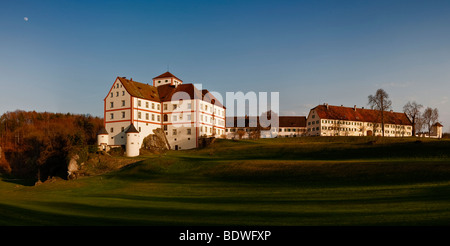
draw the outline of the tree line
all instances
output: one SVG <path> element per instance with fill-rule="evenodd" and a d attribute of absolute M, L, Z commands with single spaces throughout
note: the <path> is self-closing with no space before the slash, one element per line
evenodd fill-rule
<path fill-rule="evenodd" d="M 53 113 L 47 112 L 38 112 L 34 111 L 30 112 L 18 110 L 18 111 L 4 113 L 0 118 L 0 172 L 7 173 L 14 176 L 24 178 L 36 178 L 40 179 L 66 172 L 67 168 L 67 159 L 73 153 L 82 150 L 86 150 L 89 145 L 96 145 L 97 133 L 103 125 L 103 119 L 98 117 L 94 117 L 90 115 Z"/>
<path fill-rule="evenodd" d="M 439 117 L 439 113 L 437 108 L 428 107 L 422 112 L 423 105 L 418 103 L 414 101 L 409 101 L 404 105 L 403 110 L 404 112 L 411 121 L 413 129 L 412 130 L 412 135 L 416 136 L 417 133 L 421 133 L 424 129 L 428 132 L 428 136 L 430 136 L 433 125 L 438 122 Z M 387 92 L 382 89 L 378 89 L 374 95 L 368 95 L 368 103 L 371 108 L 379 111 L 379 113 L 381 120 L 382 131 L 384 137 L 384 112 L 391 110 L 392 103 Z"/>

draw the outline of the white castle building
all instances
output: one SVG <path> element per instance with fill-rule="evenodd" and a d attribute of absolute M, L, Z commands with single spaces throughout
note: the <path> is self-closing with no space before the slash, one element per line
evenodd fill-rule
<path fill-rule="evenodd" d="M 115 147 L 125 147 L 126 156 L 138 156 L 144 138 L 153 133 L 155 129 L 159 128 L 163 129 L 171 148 L 177 150 L 195 148 L 199 146 L 198 140 L 200 136 L 219 136 L 225 134 L 225 121 L 226 109 L 207 89 L 199 90 L 192 84 L 183 84 L 183 81 L 169 72 L 153 78 L 151 85 L 134 81 L 123 77 L 117 77 L 104 100 L 104 128 L 98 133 L 98 144 L 104 149 Z"/>

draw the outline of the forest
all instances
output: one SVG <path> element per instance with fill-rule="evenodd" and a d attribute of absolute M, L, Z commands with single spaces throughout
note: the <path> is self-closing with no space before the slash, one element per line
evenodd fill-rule
<path fill-rule="evenodd" d="M 88 153 L 96 150 L 96 137 L 97 133 L 103 124 L 103 119 L 98 117 L 94 117 L 90 115 L 54 113 L 46 112 L 25 111 L 17 110 L 17 111 L 4 113 L 0 118 L 0 173 L 18 178 L 28 178 L 41 180 L 45 180 L 51 176 L 67 177 L 67 164 L 71 156 L 76 154 L 83 158 L 87 158 Z"/>

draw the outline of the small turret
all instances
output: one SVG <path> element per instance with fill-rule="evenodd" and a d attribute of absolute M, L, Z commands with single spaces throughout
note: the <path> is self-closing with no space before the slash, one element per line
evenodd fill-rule
<path fill-rule="evenodd" d="M 132 157 L 139 156 L 140 152 L 139 149 L 139 131 L 131 124 L 126 132 L 126 156 L 128 157 Z"/>
<path fill-rule="evenodd" d="M 100 150 L 106 150 L 106 149 L 108 145 L 108 135 L 109 135 L 106 129 L 104 127 L 102 128 L 101 128 L 97 134 L 97 142 Z"/>

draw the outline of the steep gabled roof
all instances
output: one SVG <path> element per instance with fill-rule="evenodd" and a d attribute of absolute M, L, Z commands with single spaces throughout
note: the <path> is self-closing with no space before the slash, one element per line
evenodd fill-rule
<path fill-rule="evenodd" d="M 182 83 L 182 80 L 176 77 L 176 76 L 169 72 L 165 72 L 167 73 L 164 73 L 152 79 L 165 78 L 173 77 L 176 78 L 176 79 L 181 81 Z"/>
<path fill-rule="evenodd" d="M 159 102 L 160 100 L 158 92 L 156 88 L 147 84 L 142 83 L 135 81 L 129 80 L 125 78 L 121 77 L 118 77 L 119 80 L 123 85 L 127 91 L 131 96 Z"/>
<path fill-rule="evenodd" d="M 190 98 L 191 99 L 202 99 L 202 95 L 201 93 L 198 89 L 197 90 L 193 84 L 182 84 L 175 87 L 175 86 L 169 84 L 165 84 L 157 87 L 158 93 L 159 93 L 161 102 L 171 101 L 173 96 L 177 93 L 184 93 L 186 94 L 181 94 L 177 96 L 178 97 L 173 100 L 182 98 L 187 99 L 186 96 Z"/>
<path fill-rule="evenodd" d="M 196 88 L 193 84 L 181 84 L 177 86 L 167 84 L 156 87 L 151 85 L 127 79 L 123 77 L 116 77 L 122 83 L 126 90 L 131 96 L 149 100 L 157 102 L 164 102 L 171 101 L 173 96 L 178 92 L 186 94 L 179 94 L 186 99 L 186 95 L 191 99 L 200 99 L 211 103 L 212 100 L 214 100 L 216 106 L 225 108 L 220 101 L 216 99 L 213 95 L 206 90 L 201 91 Z M 176 98 L 172 99 L 175 100 Z"/>
<path fill-rule="evenodd" d="M 381 123 L 381 119 L 380 112 L 376 110 L 359 108 L 338 106 L 326 105 L 319 105 L 313 108 L 321 119 L 343 120 L 350 121 L 356 121 L 377 123 Z M 394 112 L 388 111 L 384 111 L 384 123 L 387 124 L 412 125 L 410 120 L 405 113 Z"/>

